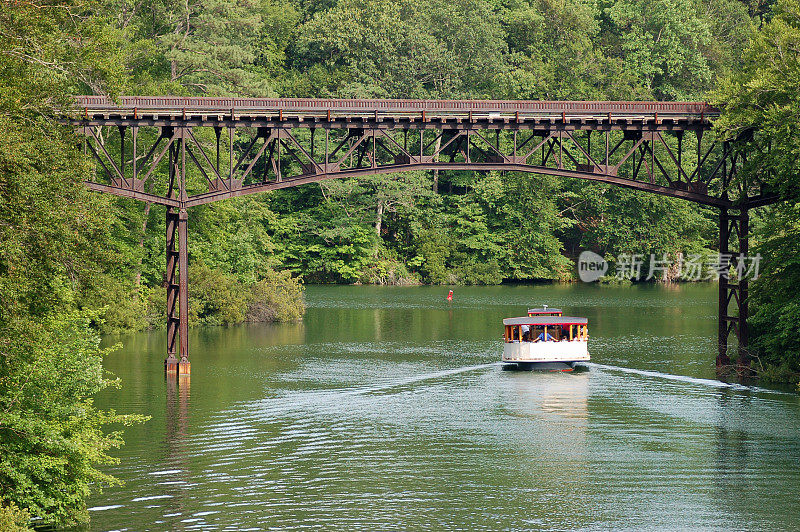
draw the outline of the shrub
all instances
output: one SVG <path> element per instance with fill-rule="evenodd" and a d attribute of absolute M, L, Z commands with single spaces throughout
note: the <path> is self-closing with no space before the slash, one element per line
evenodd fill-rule
<path fill-rule="evenodd" d="M 410 272 L 407 266 L 394 251 L 383 248 L 379 250 L 378 255 L 370 265 L 366 266 L 360 277 L 359 282 L 363 284 L 385 285 L 404 286 L 421 284 L 420 280 L 418 275 Z M 423 263 L 423 258 L 419 256 L 418 264 Z"/>
<path fill-rule="evenodd" d="M 231 325 L 246 322 L 295 321 L 301 319 L 305 309 L 302 283 L 299 278 L 293 278 L 289 271 L 277 272 L 270 269 L 265 270 L 263 279 L 248 286 L 241 283 L 235 276 L 207 266 L 201 262 L 189 267 L 189 325 Z M 166 291 L 162 286 L 148 289 L 142 289 L 140 293 L 147 311 L 142 320 L 150 328 L 156 329 L 165 327 L 166 305 Z"/>
<path fill-rule="evenodd" d="M 114 333 L 145 329 L 147 325 L 147 299 L 148 289 L 144 288 L 137 289 L 132 283 L 114 279 L 109 275 L 97 274 L 93 288 L 81 299 L 81 305 L 87 308 L 105 308 L 102 321 L 96 324 L 102 333 Z"/>
<path fill-rule="evenodd" d="M 20 509 L 12 502 L 5 504 L 0 504 L 0 530 L 7 532 L 32 532 L 32 530 L 28 525 L 30 519 L 30 515 L 26 510 Z"/>
<path fill-rule="evenodd" d="M 68 526 L 88 520 L 84 502 L 92 489 L 116 483 L 116 479 L 99 471 L 96 465 L 117 463 L 106 451 L 122 444 L 121 432 L 104 433 L 108 424 L 128 424 L 146 419 L 140 416 L 122 416 L 99 410 L 93 405 L 92 396 L 99 391 L 118 382 L 105 377 L 101 359 L 110 351 L 99 349 L 100 339 L 89 323 L 100 318 L 74 313 L 8 322 L 0 332 L 0 473 L 0 501 L 9 501 L 40 519 L 44 525 Z M 12 509 L 6 509 L 3 518 L 20 516 Z"/>
<path fill-rule="evenodd" d="M 474 261 L 476 262 L 466 261 L 457 268 L 455 272 L 460 284 L 469 285 L 491 285 L 500 284 L 503 279 L 503 274 L 497 260 L 491 259 L 484 262 Z"/>
<path fill-rule="evenodd" d="M 249 287 L 247 301 L 246 322 L 267 322 L 278 321 L 283 322 L 300 320 L 305 311 L 302 281 L 298 278 L 292 277 L 289 271 L 280 272 L 268 270 L 265 278 L 255 283 Z"/>
<path fill-rule="evenodd" d="M 189 322 L 195 324 L 220 325 L 229 325 L 244 322 L 247 310 L 247 303 L 246 294 L 241 284 L 233 276 L 209 267 L 202 263 L 197 263 L 189 267 Z"/>
<path fill-rule="evenodd" d="M 144 320 L 146 324 L 145 328 L 154 329 L 161 329 L 165 328 L 166 322 L 166 306 L 167 300 L 166 289 L 160 285 L 155 287 L 142 289 L 142 296 L 145 301 L 146 313 Z"/>

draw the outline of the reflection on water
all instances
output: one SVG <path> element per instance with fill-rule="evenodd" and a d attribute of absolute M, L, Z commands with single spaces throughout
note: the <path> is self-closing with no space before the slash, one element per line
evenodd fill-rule
<path fill-rule="evenodd" d="M 269 528 L 408 529 L 454 528 L 473 529 L 677 528 L 796 529 L 800 524 L 800 501 L 795 491 L 800 479 L 800 406 L 796 395 L 714 381 L 715 290 L 713 286 L 627 288 L 571 286 L 456 288 L 453 303 L 445 302 L 446 288 L 314 287 L 308 289 L 309 312 L 303 324 L 193 329 L 192 383 L 165 384 L 161 371 L 163 332 L 123 337 L 125 349 L 109 358 L 108 367 L 123 379 L 124 389 L 105 392 L 98 400 L 102 406 L 152 415 L 150 423 L 128 430 L 120 464 L 110 470 L 127 483 L 92 497 L 92 530 L 261 530 Z M 522 314 L 531 305 L 544 303 L 590 318 L 592 362 L 586 371 L 568 374 L 503 371 L 499 363 L 503 317 Z"/>

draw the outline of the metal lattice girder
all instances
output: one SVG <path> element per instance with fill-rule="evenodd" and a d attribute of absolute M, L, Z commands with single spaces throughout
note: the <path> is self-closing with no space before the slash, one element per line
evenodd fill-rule
<path fill-rule="evenodd" d="M 776 198 L 735 180 L 733 169 L 742 164 L 744 153 L 728 142 L 702 141 L 718 111 L 705 103 L 659 102 L 572 102 L 265 99 L 145 97 L 121 98 L 118 104 L 104 97 L 78 97 L 78 111 L 67 120 L 83 132 L 88 151 L 98 163 L 98 178 L 86 183 L 92 189 L 144 201 L 184 208 L 233 197 L 331 179 L 414 170 L 520 171 L 592 180 L 689 200 L 722 208 L 730 208 L 743 199 L 755 205 L 772 202 Z M 189 184 L 175 197 L 153 178 L 176 143 L 189 166 Z"/>

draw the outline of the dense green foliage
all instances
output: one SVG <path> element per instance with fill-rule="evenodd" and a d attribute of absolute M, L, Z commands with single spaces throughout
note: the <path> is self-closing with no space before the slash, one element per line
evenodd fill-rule
<path fill-rule="evenodd" d="M 104 435 L 103 427 L 110 423 L 128 422 L 132 419 L 100 411 L 92 406 L 91 395 L 112 383 L 102 372 L 102 359 L 106 352 L 99 349 L 99 339 L 89 326 L 89 314 L 76 314 L 79 300 L 118 267 L 113 261 L 111 235 L 106 229 L 112 220 L 103 215 L 105 200 L 89 195 L 79 180 L 84 167 L 68 135 L 53 134 L 43 138 L 40 120 L 16 120 L 0 117 L 5 133 L 0 144 L 0 242 L 0 296 L 2 303 L 0 326 L 0 499 L 11 500 L 45 522 L 67 523 L 82 519 L 81 504 L 91 485 L 112 481 L 94 467 L 110 460 L 104 451 L 120 443 L 119 434 Z"/>
<path fill-rule="evenodd" d="M 30 514 L 25 510 L 21 510 L 13 503 L 8 503 L 0 506 L 0 530 L 7 532 L 27 532 L 31 530 L 28 524 L 30 520 Z"/>
<path fill-rule="evenodd" d="M 75 76 L 98 74 L 106 69 L 94 44 L 102 45 L 103 32 L 97 33 L 89 18 L 76 16 L 77 9 L 67 2 L 54 7 L 6 2 L 0 12 L 0 144 L 0 394 L 0 525 L 4 530 L 25 529 L 28 515 L 45 524 L 65 525 L 86 520 L 84 500 L 90 489 L 114 482 L 96 467 L 113 460 L 105 453 L 121 443 L 119 431 L 108 432 L 108 424 L 128 424 L 138 419 L 96 409 L 90 396 L 115 382 L 102 371 L 102 359 L 109 351 L 100 349 L 96 330 L 89 325 L 100 320 L 98 313 L 84 308 L 81 302 L 105 284 L 119 284 L 127 265 L 117 260 L 115 230 L 119 225 L 107 199 L 86 192 L 81 179 L 88 169 L 69 130 L 54 127 L 44 116 L 68 96 Z"/>
<path fill-rule="evenodd" d="M 0 386 L 3 410 L 0 414 L 0 446 L 3 452 L 0 458 L 0 487 L 2 499 L 14 502 L 45 522 L 66 523 L 87 520 L 82 505 L 92 486 L 115 483 L 113 478 L 100 472 L 96 465 L 115 462 L 106 452 L 122 443 L 119 432 L 106 433 L 104 427 L 112 423 L 130 424 L 138 418 L 98 410 L 93 406 L 91 396 L 114 382 L 103 376 L 102 359 L 107 352 L 99 349 L 99 337 L 93 332 L 86 317 L 74 313 L 53 317 L 42 317 L 34 323 L 17 321 L 4 327 L 3 363 L 0 375 Z"/>
<path fill-rule="evenodd" d="M 764 257 L 763 274 L 751 291 L 755 308 L 750 321 L 753 327 L 753 350 L 763 364 L 771 367 L 784 377 L 791 376 L 796 380 L 800 367 L 800 337 L 797 333 L 800 322 L 800 299 L 797 288 L 800 278 L 800 155 L 800 15 L 800 3 L 795 0 L 782 0 L 777 3 L 770 19 L 753 38 L 736 73 L 724 80 L 716 96 L 725 109 L 724 120 L 718 125 L 733 136 L 758 128 L 753 140 L 760 155 L 749 160 L 747 175 L 762 178 L 787 201 L 770 208 L 766 217 L 769 221 L 756 230 L 757 249 Z"/>
<path fill-rule="evenodd" d="M 218 325 L 227 325 L 245 322 L 298 321 L 305 311 L 302 296 L 302 284 L 287 271 L 283 272 L 268 271 L 263 279 L 249 284 L 242 284 L 232 275 L 227 275 L 200 262 L 190 267 L 189 276 L 191 280 L 189 295 L 191 302 L 189 310 L 189 319 L 195 324 Z M 162 321 L 167 310 L 164 303 L 157 314 Z"/>

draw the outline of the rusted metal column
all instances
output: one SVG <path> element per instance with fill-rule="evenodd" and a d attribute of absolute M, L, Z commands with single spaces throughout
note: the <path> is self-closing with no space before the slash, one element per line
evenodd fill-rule
<path fill-rule="evenodd" d="M 187 128 L 183 127 L 180 131 L 179 149 L 180 153 L 179 176 L 181 206 L 178 213 L 178 258 L 179 280 L 178 292 L 180 351 L 180 357 L 178 373 L 181 378 L 187 378 L 190 374 L 190 368 L 188 344 L 188 214 L 184 204 L 188 199 L 186 183 L 186 150 Z"/>
<path fill-rule="evenodd" d="M 741 273 L 738 280 L 739 286 L 738 340 L 738 370 L 741 376 L 749 376 L 750 372 L 750 356 L 748 350 L 749 337 L 747 324 L 748 314 L 748 281 L 746 277 L 747 270 L 744 263 L 737 263 L 737 271 Z M 749 251 L 749 212 L 747 208 L 742 208 L 739 217 L 739 253 L 737 261 L 745 261 Z"/>
<path fill-rule="evenodd" d="M 188 213 L 183 204 L 187 198 L 185 182 L 186 160 L 186 132 L 182 128 L 177 144 L 169 148 L 169 187 L 168 196 L 172 198 L 176 196 L 176 183 L 178 187 L 178 197 L 181 201 L 181 208 L 168 206 L 166 214 L 166 245 L 167 267 L 165 283 L 167 290 L 167 358 L 164 363 L 167 376 L 189 377 L 190 365 L 188 355 Z"/>
<path fill-rule="evenodd" d="M 716 365 L 718 369 L 731 364 L 727 354 L 728 342 L 728 287 L 729 279 L 721 275 L 718 281 L 719 285 L 718 290 L 718 355 L 716 359 Z M 729 229 L 728 210 L 724 208 L 720 209 L 719 224 L 719 253 L 721 258 L 726 256 L 729 252 Z"/>
<path fill-rule="evenodd" d="M 165 285 L 167 292 L 167 357 L 165 361 L 165 370 L 168 375 L 176 376 L 178 371 L 177 344 L 179 318 L 176 314 L 177 309 L 179 285 L 177 277 L 178 269 L 178 252 L 176 239 L 178 235 L 178 214 L 177 209 L 168 206 L 166 214 L 166 268 Z"/>
<path fill-rule="evenodd" d="M 179 249 L 178 253 L 179 271 L 179 325 L 180 347 L 179 375 L 182 377 L 190 375 L 190 368 L 188 344 L 188 217 L 186 209 L 182 208 L 179 212 L 178 219 L 178 231 Z"/>

